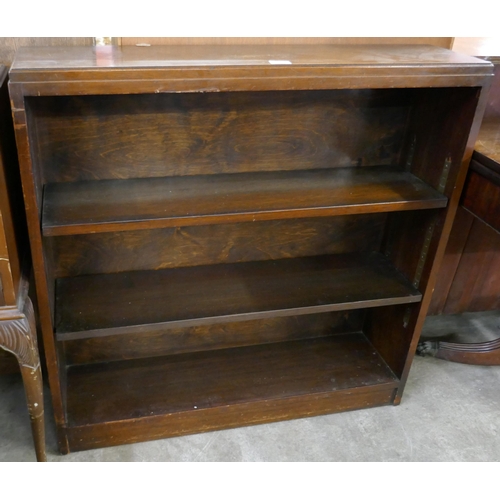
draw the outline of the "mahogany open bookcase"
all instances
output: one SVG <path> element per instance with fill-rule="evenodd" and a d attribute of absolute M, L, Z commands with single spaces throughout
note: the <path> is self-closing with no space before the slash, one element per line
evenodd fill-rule
<path fill-rule="evenodd" d="M 400 402 L 465 177 L 492 72 L 490 63 L 434 47 L 416 46 L 202 46 L 20 49 L 10 72 L 10 84 L 41 322 L 60 449 L 65 452 Z"/>

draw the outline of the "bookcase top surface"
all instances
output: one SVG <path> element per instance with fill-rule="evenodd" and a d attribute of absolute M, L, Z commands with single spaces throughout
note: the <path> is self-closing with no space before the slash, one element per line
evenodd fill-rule
<path fill-rule="evenodd" d="M 115 47 L 23 47 L 19 49 L 12 67 L 14 71 L 25 69 L 105 68 L 156 67 L 231 66 L 270 66 L 274 65 L 327 66 L 413 66 L 423 68 L 427 66 L 466 66 L 487 68 L 489 64 L 483 60 L 434 46 L 409 45 L 245 45 L 175 45 L 141 47 L 133 46 Z"/>
<path fill-rule="evenodd" d="M 366 88 L 372 86 L 481 86 L 484 78 L 491 75 L 493 66 L 489 62 L 438 47 L 421 45 L 231 45 L 186 45 L 182 46 L 66 47 L 21 47 L 18 52 L 11 68 L 10 76 L 11 82 L 56 82 L 93 81 L 100 79 L 115 81 L 140 80 L 144 81 L 172 77 L 190 80 L 217 79 L 226 83 L 231 80 L 232 84 L 216 86 L 211 90 L 267 90 L 260 85 L 253 86 L 240 80 L 247 78 L 275 80 L 272 89 L 298 88 Z M 279 78 L 301 79 L 291 83 L 279 82 Z M 341 85 L 331 79 L 343 78 L 345 82 Z M 330 82 L 318 82 L 320 78 L 330 79 Z M 234 83 L 239 78 L 239 84 Z"/>

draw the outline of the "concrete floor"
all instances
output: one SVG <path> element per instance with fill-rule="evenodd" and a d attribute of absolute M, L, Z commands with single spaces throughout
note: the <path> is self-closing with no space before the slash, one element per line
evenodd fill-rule
<path fill-rule="evenodd" d="M 500 367 L 484 367 L 455 364 L 427 357 L 417 357 L 412 368 L 401 406 L 385 407 L 256 426 L 75 453 L 63 457 L 57 452 L 54 426 L 47 390 L 47 438 L 48 460 L 52 462 L 133 461 L 208 461 L 212 462 L 231 461 L 421 461 L 500 461 Z M 35 461 L 22 384 L 19 376 L 0 376 L 0 461 L 8 462 Z M 500 314 L 496 312 L 429 318 L 422 336 L 429 337 L 453 331 L 455 338 L 471 341 L 489 340 L 500 336 Z"/>

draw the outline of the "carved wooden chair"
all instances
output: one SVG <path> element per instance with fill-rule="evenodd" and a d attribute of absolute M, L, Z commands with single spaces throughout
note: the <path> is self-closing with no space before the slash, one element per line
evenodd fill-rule
<path fill-rule="evenodd" d="M 45 442 L 43 388 L 39 354 L 37 344 L 35 317 L 32 303 L 28 295 L 29 284 L 27 279 L 29 267 L 29 256 L 27 240 L 24 236 L 25 224 L 15 144 L 7 86 L 7 69 L 0 65 L 0 347 L 15 355 L 19 364 L 25 389 L 35 445 L 37 461 L 46 461 Z"/>

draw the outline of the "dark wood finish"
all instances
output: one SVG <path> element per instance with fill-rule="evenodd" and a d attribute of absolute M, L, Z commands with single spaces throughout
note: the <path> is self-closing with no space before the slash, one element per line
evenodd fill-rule
<path fill-rule="evenodd" d="M 197 176 L 69 183 L 47 184 L 44 193 L 43 216 L 43 235 L 50 236 L 148 228 L 200 225 L 288 218 L 310 217 L 434 208 L 446 206 L 447 198 L 424 184 L 409 173 L 380 167 L 367 169 L 346 169 Z"/>
<path fill-rule="evenodd" d="M 83 276 L 59 279 L 56 286 L 56 306 L 55 329 L 58 339 L 90 338 L 95 336 L 122 333 L 136 333 L 145 328 L 152 331 L 154 322 L 158 328 L 176 327 L 325 312 L 417 302 L 421 299 L 420 293 L 380 255 L 375 254 L 350 254 L 207 266 L 113 274 Z"/>
<path fill-rule="evenodd" d="M 459 265 L 465 246 L 467 243 L 471 227 L 474 221 L 474 216 L 459 205 L 457 210 L 455 219 L 450 236 L 439 272 L 439 276 L 437 280 L 431 303 L 429 307 L 428 315 L 433 315 L 438 314 L 444 311 L 445 306 L 455 274 Z M 452 279 L 447 279 L 448 275 Z"/>
<path fill-rule="evenodd" d="M 487 104 L 487 92 L 480 93 L 476 87 L 460 93 L 456 92 L 443 93 L 440 89 L 421 100 L 415 108 L 420 111 L 413 119 L 409 129 L 411 139 L 409 142 L 408 157 L 411 170 L 431 185 L 449 197 L 449 203 L 446 211 L 437 211 L 429 214 L 425 213 L 394 214 L 393 223 L 386 246 L 385 252 L 393 256 L 396 267 L 413 279 L 414 286 L 423 291 L 422 303 L 418 309 L 410 308 L 402 318 L 397 316 L 384 323 L 386 329 L 401 328 L 409 328 L 409 332 L 420 332 L 423 326 L 436 282 L 437 273 L 442 260 L 459 201 L 482 115 Z M 400 401 L 403 388 L 408 376 L 414 354 L 417 349 L 419 334 L 408 337 L 408 349 L 401 377 L 402 382 L 395 399 L 395 404 Z M 433 116 L 432 125 L 425 125 L 424 116 Z M 445 134 L 441 140 L 437 137 L 440 133 Z M 433 168 L 437 163 L 441 168 Z M 439 129 L 434 128 L 438 123 Z"/>
<path fill-rule="evenodd" d="M 0 376 L 14 374 L 19 373 L 20 369 L 19 370 L 19 365 L 16 357 L 7 351 L 3 350 L 0 350 Z"/>
<path fill-rule="evenodd" d="M 86 446 L 94 447 L 133 441 L 138 439 L 120 430 L 128 420 L 133 427 L 140 426 L 134 433 L 140 440 L 205 431 L 220 427 L 220 419 L 228 427 L 308 416 L 336 411 L 339 398 L 342 411 L 361 404 L 368 406 L 388 404 L 398 381 L 361 333 L 312 340 L 276 343 L 267 345 L 189 354 L 145 360 L 90 365 L 68 368 L 68 422 L 72 429 L 70 436 L 71 446 L 80 450 L 84 445 L 75 442 L 74 436 L 93 433 Z M 116 422 L 118 434 L 101 433 L 104 422 Z"/>
<path fill-rule="evenodd" d="M 41 367 L 37 343 L 35 317 L 30 298 L 25 296 L 23 311 L 18 313 L 21 317 L 17 318 L 12 314 L 12 319 L 1 319 L 0 324 L 0 347 L 12 353 L 17 358 L 22 375 L 30 418 L 37 460 L 46 462 L 43 386 Z"/>
<path fill-rule="evenodd" d="M 422 355 L 430 355 L 443 360 L 473 365 L 494 366 L 500 365 L 500 338 L 490 341 L 475 343 L 471 343 L 440 341 L 431 341 L 427 340 L 419 344 L 419 353 Z"/>
<path fill-rule="evenodd" d="M 467 185 L 462 202 L 463 207 L 500 233 L 500 162 L 496 163 L 484 161 L 482 163 L 472 160 Z M 500 131 L 498 131 L 499 138 L 498 142 L 500 143 Z"/>
<path fill-rule="evenodd" d="M 43 183 L 50 183 L 94 180 L 252 172 L 270 172 L 356 166 L 397 166 L 412 95 L 409 91 L 390 93 L 386 91 L 346 90 L 325 91 L 165 93 L 130 95 L 63 97 L 28 99 L 30 113 L 37 124 L 38 160 L 47 166 L 43 170 Z"/>
<path fill-rule="evenodd" d="M 193 46 L 108 49 L 103 59 L 98 50 L 21 50 L 11 72 L 11 87 L 42 324 L 61 452 L 397 402 L 399 404 L 458 202 L 491 75 L 491 64 L 434 47 L 258 46 Z M 205 394 L 222 405 L 195 409 L 190 394 Z M 165 376 L 173 372 L 182 382 L 165 392 Z M 256 382 L 253 374 L 272 378 Z"/>
<path fill-rule="evenodd" d="M 16 306 L 21 283 L 23 260 L 26 256 L 27 239 L 21 186 L 15 141 L 7 84 L 7 69 L 0 65 L 0 201 L 0 280 L 3 292 L 3 305 Z"/>
<path fill-rule="evenodd" d="M 323 394 L 306 394 L 275 401 L 255 401 L 223 407 L 210 408 L 203 411 L 194 410 L 172 414 L 135 418 L 119 421 L 67 428 L 67 442 L 72 451 L 79 451 L 87 449 L 125 444 L 202 432 L 280 421 L 359 409 L 364 409 L 391 404 L 394 392 L 394 383 L 388 383 L 373 387 L 360 386 L 347 390 Z"/>
<path fill-rule="evenodd" d="M 489 95 L 485 116 L 476 143 L 461 201 L 462 207 L 459 211 L 451 233 L 451 240 L 446 252 L 450 265 L 442 268 L 439 274 L 439 281 L 443 285 L 435 292 L 430 310 L 432 314 L 448 314 L 497 309 L 500 292 L 498 257 L 500 222 L 500 93 L 500 65 L 496 65 L 492 91 Z"/>
<path fill-rule="evenodd" d="M 53 274 L 57 278 L 72 276 L 121 272 L 214 264 L 243 262 L 331 254 L 378 251 L 386 222 L 385 214 L 328 217 L 313 219 L 297 219 L 202 226 L 167 228 L 163 229 L 90 234 L 45 239 L 45 246 L 54 264 Z"/>
<path fill-rule="evenodd" d="M 500 273 L 498 272 L 500 264 L 500 233 L 495 231 L 489 226 L 475 218 L 468 234 L 467 242 L 462 254 L 449 291 L 443 313 L 450 314 L 495 310 L 500 308 Z"/>
<path fill-rule="evenodd" d="M 14 135 L 7 85 L 7 69 L 0 65 L 0 348 L 13 354 L 17 361 L 22 375 L 30 418 L 37 460 L 46 462 L 44 414 L 43 385 L 37 341 L 36 327 L 33 307 L 30 299 L 27 295 L 29 285 L 26 278 L 30 267 L 26 234 L 26 223 L 23 205 Z"/>
<path fill-rule="evenodd" d="M 488 98 L 488 105 L 475 148 L 461 202 L 461 208 L 452 230 L 452 236 L 447 251 L 449 265 L 440 271 L 440 279 L 443 284 L 436 292 L 433 299 L 432 313 L 454 314 L 458 313 L 500 310 L 500 101 L 500 61 L 497 58 L 492 89 Z M 441 359 L 468 364 L 491 365 L 500 365 L 500 339 L 479 343 L 459 343 L 446 341 L 424 340 L 419 344 L 419 352 L 424 355 L 430 354 Z"/>
<path fill-rule="evenodd" d="M 491 66 L 477 59 L 436 47 L 407 45 L 361 45 L 355 46 L 301 45 L 185 46 L 141 47 L 115 47 L 107 65 L 102 66 L 98 56 L 99 48 L 74 47 L 20 48 L 12 65 L 11 81 L 23 83 L 23 95 L 38 95 L 38 89 L 44 89 L 43 95 L 94 95 L 105 89 L 110 94 L 185 92 L 206 92 L 229 91 L 333 89 L 362 88 L 425 87 L 433 84 L 442 87 L 482 85 L 491 75 Z"/>
<path fill-rule="evenodd" d="M 229 323 L 219 323 L 189 327 L 170 328 L 148 331 L 140 331 L 136 333 L 110 335 L 74 340 L 63 341 L 67 364 L 72 365 L 163 356 L 182 353 L 212 350 L 322 337 L 342 333 L 361 331 L 364 317 L 363 311 L 355 310 L 319 314 L 279 317 Z"/>
<path fill-rule="evenodd" d="M 284 399 L 302 394 L 331 392 L 349 389 L 358 386 L 356 379 L 363 380 L 365 386 L 384 384 L 396 385 L 396 378 L 361 333 L 342 336 L 333 336 L 329 338 L 279 343 L 203 353 L 194 353 L 151 360 L 142 360 L 90 365 L 70 368 L 68 380 L 72 395 L 68 400 L 69 425 L 85 425 L 157 414 L 181 412 L 193 409 L 203 409 L 261 400 Z M 89 404 L 93 397 L 95 404 Z"/>
<path fill-rule="evenodd" d="M 404 372 L 407 361 L 407 354 L 410 348 L 410 344 L 413 338 L 413 330 L 412 326 L 419 311 L 419 307 L 413 307 L 409 305 L 400 306 L 391 308 L 380 308 L 369 310 L 367 316 L 365 323 L 365 333 L 370 342 L 374 345 L 380 354 L 397 377 L 400 379 L 404 376 Z"/>

